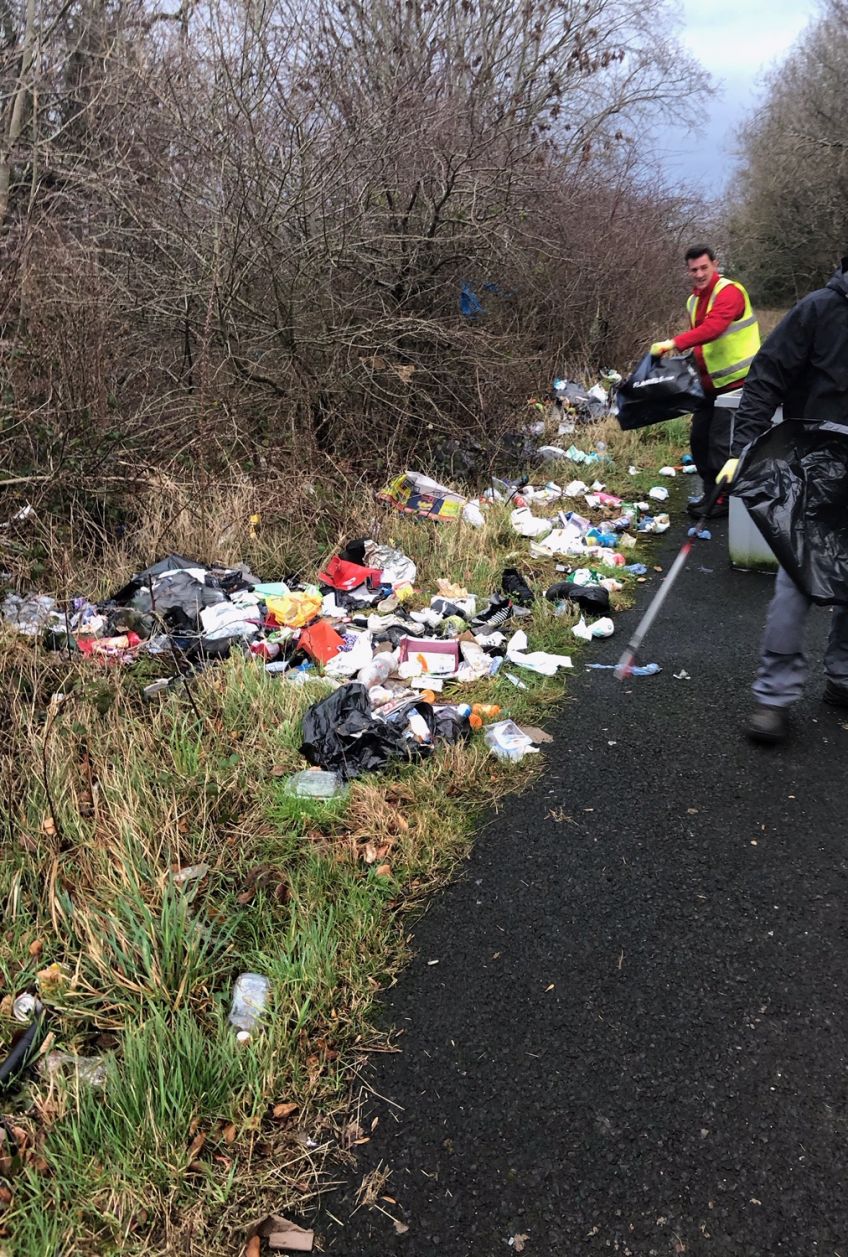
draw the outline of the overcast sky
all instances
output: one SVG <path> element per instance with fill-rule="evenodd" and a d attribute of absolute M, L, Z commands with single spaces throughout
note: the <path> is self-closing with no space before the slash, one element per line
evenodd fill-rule
<path fill-rule="evenodd" d="M 731 172 L 736 129 L 756 104 L 762 90 L 763 72 L 783 58 L 813 16 L 819 12 L 818 0 L 679 0 L 678 12 L 682 22 L 680 41 L 711 73 L 721 93 L 705 103 L 706 116 L 702 134 L 685 130 L 671 131 L 663 146 L 668 154 L 667 170 L 694 190 L 702 188 L 715 193 L 722 188 Z"/>

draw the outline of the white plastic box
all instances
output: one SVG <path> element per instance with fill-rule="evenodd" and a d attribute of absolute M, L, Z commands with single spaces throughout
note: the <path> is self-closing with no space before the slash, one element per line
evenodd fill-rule
<path fill-rule="evenodd" d="M 728 541 L 730 563 L 733 567 L 743 570 L 776 573 L 779 565 L 777 559 L 753 521 L 745 505 L 731 494 L 729 502 L 729 518 Z M 735 411 L 738 407 L 742 394 L 742 389 L 716 397 L 716 407 L 731 409 Z M 772 420 L 773 424 L 782 421 L 782 409 L 778 409 Z"/>

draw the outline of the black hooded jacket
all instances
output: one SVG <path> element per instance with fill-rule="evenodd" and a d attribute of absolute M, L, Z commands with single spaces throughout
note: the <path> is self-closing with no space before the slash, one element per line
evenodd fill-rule
<path fill-rule="evenodd" d="M 738 456 L 751 441 L 769 428 L 775 410 L 782 404 L 785 418 L 822 422 L 848 423 L 848 256 L 826 286 L 808 295 L 795 305 L 763 343 L 750 368 L 735 419 L 732 448 L 733 456 Z"/>

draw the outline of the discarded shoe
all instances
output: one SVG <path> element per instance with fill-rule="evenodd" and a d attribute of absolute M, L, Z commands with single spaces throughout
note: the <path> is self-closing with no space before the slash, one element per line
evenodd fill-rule
<path fill-rule="evenodd" d="M 484 612 L 479 614 L 470 622 L 475 629 L 484 628 L 489 632 L 501 627 L 512 617 L 512 604 L 509 598 L 496 593 L 492 598 L 489 605 Z"/>
<path fill-rule="evenodd" d="M 533 592 L 516 568 L 505 568 L 502 577 L 502 591 L 520 606 L 531 606 L 534 600 Z"/>
<path fill-rule="evenodd" d="M 576 585 L 572 582 L 565 581 L 554 584 L 546 591 L 545 598 L 553 602 L 559 602 L 563 600 L 569 600 L 583 610 L 592 614 L 601 615 L 607 614 L 610 609 L 610 599 L 608 590 L 599 586 L 582 586 Z"/>
<path fill-rule="evenodd" d="M 784 741 L 788 735 L 789 727 L 789 720 L 787 712 L 784 708 L 758 704 L 749 718 L 746 728 L 747 735 L 753 741 L 772 744 Z"/>
<path fill-rule="evenodd" d="M 845 708 L 848 708 L 848 684 L 843 685 L 832 680 L 827 679 L 823 695 L 823 701 L 833 706 Z"/>

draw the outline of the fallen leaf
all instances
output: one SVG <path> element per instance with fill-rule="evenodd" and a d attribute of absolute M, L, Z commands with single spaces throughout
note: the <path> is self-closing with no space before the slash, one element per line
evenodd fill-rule
<path fill-rule="evenodd" d="M 202 1149 L 206 1141 L 206 1133 L 200 1132 L 194 1138 L 187 1152 L 188 1160 L 193 1162 L 197 1155 Z"/>
<path fill-rule="evenodd" d="M 526 1242 L 529 1237 L 527 1234 L 514 1234 L 510 1242 L 516 1253 L 523 1253 Z"/>
<path fill-rule="evenodd" d="M 38 958 L 41 954 L 43 950 L 43 940 L 39 939 L 35 939 L 29 946 L 29 953 L 31 957 Z"/>
<path fill-rule="evenodd" d="M 398 1219 L 393 1219 L 393 1223 L 396 1234 L 401 1235 L 407 1233 L 409 1230 L 409 1226 Z"/>
<path fill-rule="evenodd" d="M 224 1129 L 222 1133 L 225 1142 L 230 1145 L 236 1140 L 237 1129 L 235 1123 L 229 1123 Z"/>
<path fill-rule="evenodd" d="M 386 863 L 379 865 L 376 869 L 376 876 L 383 878 L 390 878 L 392 875 L 392 869 L 390 864 Z"/>
<path fill-rule="evenodd" d="M 240 893 L 237 897 L 237 902 L 240 906 L 244 906 L 252 901 L 256 893 L 256 887 L 254 885 Z"/>
<path fill-rule="evenodd" d="M 43 833 L 47 836 L 55 836 L 56 832 L 56 828 L 53 816 L 48 814 L 43 820 L 41 828 Z"/>
<path fill-rule="evenodd" d="M 296 1112 L 299 1106 L 294 1102 L 277 1103 L 273 1108 L 273 1115 L 276 1120 L 284 1120 Z"/>
<path fill-rule="evenodd" d="M 0 1185 L 0 1206 L 7 1206 L 12 1203 L 13 1195 L 8 1187 Z"/>
<path fill-rule="evenodd" d="M 70 976 L 58 962 L 54 962 L 36 973 L 36 979 L 41 995 L 57 996 L 70 981 Z"/>

